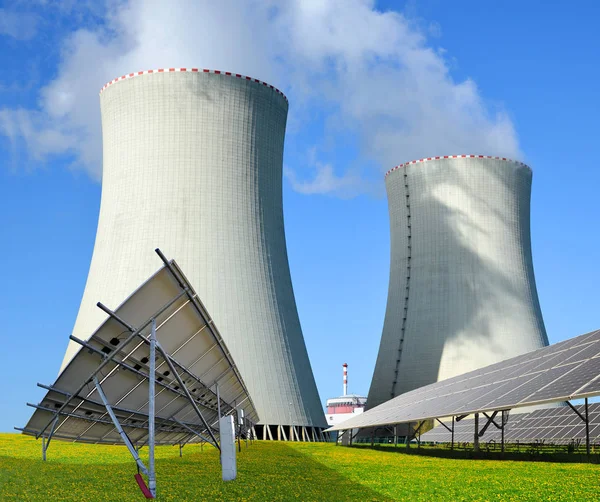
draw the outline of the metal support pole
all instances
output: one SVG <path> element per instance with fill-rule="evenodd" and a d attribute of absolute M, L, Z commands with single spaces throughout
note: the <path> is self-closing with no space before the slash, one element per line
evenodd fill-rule
<path fill-rule="evenodd" d="M 49 447 L 51 439 L 52 439 L 56 426 L 58 422 L 59 418 L 58 413 L 52 425 L 46 444 L 46 449 Z"/>
<path fill-rule="evenodd" d="M 241 439 L 242 427 L 242 423 L 239 411 L 236 407 L 235 419 L 236 417 L 237 423 L 237 432 L 238 430 L 237 436 L 238 448 L 238 452 L 241 452 Z M 278 429 L 279 431 L 279 426 Z"/>
<path fill-rule="evenodd" d="M 182 450 L 183 446 L 180 442 L 179 447 L 179 455 L 181 459 L 182 456 Z"/>
<path fill-rule="evenodd" d="M 412 422 L 408 422 L 408 426 L 406 438 L 406 448 L 407 450 L 410 449 L 411 433 L 411 428 Z"/>
<path fill-rule="evenodd" d="M 47 440 L 46 440 L 45 436 L 42 436 L 42 455 L 43 461 L 46 461 L 46 453 L 49 446 L 55 430 L 55 428 L 59 419 L 59 414 L 57 413 L 55 418 L 52 424 L 52 426 L 49 434 Z"/>
<path fill-rule="evenodd" d="M 149 451 L 148 488 L 155 499 L 156 497 L 156 483 L 155 460 L 155 391 L 156 369 L 156 319 L 152 320 L 150 339 L 149 362 L 149 399 L 148 422 L 148 445 Z"/>
<path fill-rule="evenodd" d="M 474 418 L 474 451 L 477 452 L 479 451 L 479 413 L 475 413 Z"/>
<path fill-rule="evenodd" d="M 216 387 L 217 401 L 217 405 L 218 417 L 220 421 L 221 415 L 220 396 L 218 383 L 216 383 L 215 385 Z"/>
<path fill-rule="evenodd" d="M 374 441 L 375 429 L 372 430 L 371 439 L 371 447 L 375 446 L 374 445 Z"/>
<path fill-rule="evenodd" d="M 502 424 L 501 433 L 501 452 L 504 453 L 505 449 L 505 426 L 507 421 L 506 416 L 506 410 L 502 410 L 502 415 L 501 420 Z"/>
<path fill-rule="evenodd" d="M 397 447 L 398 441 L 398 431 L 397 429 L 398 427 L 396 423 L 394 426 L 394 447 Z"/>
<path fill-rule="evenodd" d="M 585 416 L 586 438 L 586 453 L 589 458 L 590 455 L 590 435 L 589 420 L 588 399 L 589 398 L 585 398 Z"/>
<path fill-rule="evenodd" d="M 584 407 L 585 416 L 580 413 L 568 400 L 566 403 L 579 417 L 585 423 L 586 439 L 586 452 L 589 457 L 590 452 L 589 427 L 589 421 L 588 398 L 585 398 L 585 402 Z"/>
<path fill-rule="evenodd" d="M 451 440 L 451 451 L 455 450 L 454 449 L 454 442 L 455 424 L 455 418 L 456 417 L 452 416 L 452 421 Z"/>
<path fill-rule="evenodd" d="M 149 475 L 148 469 L 145 466 L 139 456 L 137 451 L 134 447 L 121 425 L 113 411 L 96 376 L 94 376 L 93 379 L 98 393 L 117 430 L 134 459 L 139 468 L 144 474 Z"/>

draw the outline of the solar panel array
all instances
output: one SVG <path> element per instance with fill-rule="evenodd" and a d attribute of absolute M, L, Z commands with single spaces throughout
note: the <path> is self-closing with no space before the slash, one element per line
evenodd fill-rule
<path fill-rule="evenodd" d="M 477 412 L 500 410 L 586 397 L 600 394 L 600 330 L 598 330 L 461 375 L 410 391 L 329 429 L 337 430 L 394 424 L 443 417 L 463 415 Z"/>
<path fill-rule="evenodd" d="M 87 341 L 81 341 L 83 346 L 60 375 L 39 404 L 23 432 L 37 437 L 59 412 L 53 437 L 67 440 L 97 443 L 121 443 L 121 438 L 105 408 L 90 375 L 110 356 L 114 355 L 97 376 L 103 390 L 117 417 L 134 445 L 144 444 L 148 435 L 149 367 L 149 347 L 150 319 L 156 318 L 156 340 L 165 351 L 206 423 L 202 421 L 169 366 L 166 357 L 157 350 L 155 403 L 156 413 L 156 444 L 175 444 L 185 441 L 200 441 L 192 432 L 218 434 L 218 404 L 223 416 L 243 409 L 244 417 L 253 423 L 258 422 L 258 416 L 244 383 L 214 323 L 176 263 L 172 261 L 162 268 L 131 295 L 114 313 L 133 327 L 143 327 L 135 337 L 117 318 L 109 317 Z M 216 383 L 219 387 L 220 402 L 217 401 Z M 85 387 L 70 399 L 85 382 Z"/>
<path fill-rule="evenodd" d="M 562 406 L 537 410 L 530 413 L 516 414 L 511 414 L 505 428 L 505 443 L 526 443 L 541 442 L 553 444 L 567 444 L 577 440 L 585 441 L 585 422 L 570 408 L 566 406 Z M 455 443 L 467 442 L 472 443 L 474 438 L 474 419 L 466 419 L 455 423 L 454 439 Z M 588 405 L 589 415 L 590 441 L 594 443 L 600 443 L 600 402 Z M 423 434 L 419 440 L 425 442 L 448 443 L 452 442 L 452 434 L 444 427 L 440 425 Z M 495 427 L 491 425 L 479 440 L 483 442 L 501 442 L 501 431 Z M 574 406 L 585 417 L 585 405 Z M 487 420 L 485 417 L 480 417 L 479 424 L 480 430 Z M 445 422 L 447 426 L 451 428 L 451 422 Z"/>

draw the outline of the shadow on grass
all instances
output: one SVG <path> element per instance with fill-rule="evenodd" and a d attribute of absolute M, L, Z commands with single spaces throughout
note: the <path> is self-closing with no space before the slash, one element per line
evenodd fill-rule
<path fill-rule="evenodd" d="M 600 454 L 596 453 L 592 453 L 589 457 L 584 453 L 549 452 L 544 450 L 521 445 L 522 451 L 507 451 L 503 453 L 500 451 L 487 451 L 483 449 L 478 452 L 476 452 L 471 449 L 457 449 L 452 450 L 448 449 L 427 447 L 423 448 L 412 447 L 408 450 L 404 445 L 396 447 L 378 445 L 370 446 L 369 444 L 361 445 L 353 445 L 349 448 L 366 449 L 396 453 L 407 455 L 411 455 L 451 459 L 466 459 L 489 460 L 500 461 L 504 460 L 511 461 L 524 461 L 529 462 L 533 461 L 563 463 L 583 463 L 600 464 Z"/>

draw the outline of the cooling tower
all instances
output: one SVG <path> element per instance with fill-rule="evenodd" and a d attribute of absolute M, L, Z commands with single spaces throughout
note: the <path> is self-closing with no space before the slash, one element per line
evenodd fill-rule
<path fill-rule="evenodd" d="M 386 174 L 391 233 L 391 261 L 387 308 L 377 361 L 366 405 L 371 408 L 407 391 L 466 372 L 548 345 L 535 284 L 530 239 L 530 200 L 532 173 L 526 165 L 503 158 L 469 155 L 422 159 L 397 166 Z"/>
<path fill-rule="evenodd" d="M 180 68 L 140 72 L 123 76 L 107 84 L 100 93 L 103 143 L 103 172 L 101 204 L 96 239 L 87 282 L 72 335 L 86 340 L 106 316 L 95 305 L 99 301 L 114 309 L 141 283 L 158 268 L 154 251 L 158 247 L 179 263 L 215 321 L 245 381 L 263 425 L 298 427 L 296 435 L 318 437 L 320 430 L 301 427 L 325 428 L 326 424 L 298 318 L 287 257 L 282 206 L 282 164 L 288 101 L 280 91 L 258 80 L 226 72 Z M 71 341 L 64 358 L 63 369 L 80 346 Z M 267 440 L 280 430 L 260 428 Z"/>

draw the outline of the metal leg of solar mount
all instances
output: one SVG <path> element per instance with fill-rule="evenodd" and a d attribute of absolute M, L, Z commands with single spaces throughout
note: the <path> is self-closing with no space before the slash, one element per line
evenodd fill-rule
<path fill-rule="evenodd" d="M 375 429 L 373 428 L 371 435 L 371 447 L 375 446 L 374 445 L 374 441 Z"/>
<path fill-rule="evenodd" d="M 52 421 L 52 426 L 49 434 L 47 438 L 47 440 L 45 436 L 42 437 L 42 457 L 43 461 L 46 461 L 46 453 L 49 446 L 54 433 L 57 422 L 58 422 L 59 416 L 57 413 L 56 416 L 53 422 Z"/>
<path fill-rule="evenodd" d="M 217 408 L 219 421 L 221 419 L 221 415 L 220 396 L 218 383 L 215 383 L 217 399 Z"/>
<path fill-rule="evenodd" d="M 454 415 L 452 418 L 452 428 L 449 427 L 443 422 L 438 418 L 435 419 L 438 423 L 444 427 L 447 431 L 451 433 L 451 450 L 453 449 L 454 441 Z"/>
<path fill-rule="evenodd" d="M 507 421 L 506 416 L 506 410 L 502 410 L 502 414 L 501 421 L 502 425 L 501 430 L 501 452 L 504 453 L 505 449 L 505 426 Z"/>
<path fill-rule="evenodd" d="M 499 411 L 495 411 L 491 416 L 491 417 L 484 413 L 483 414 L 488 420 L 484 426 L 479 433 L 479 437 L 483 437 L 483 436 L 487 430 L 490 425 L 494 423 L 495 427 L 500 428 L 495 422 L 494 419 Z"/>
<path fill-rule="evenodd" d="M 423 421 L 421 421 L 419 425 L 415 431 L 413 437 L 417 438 L 417 443 L 419 449 L 420 447 L 420 431 L 422 427 L 426 422 L 424 419 Z M 417 436 L 418 433 L 418 438 Z"/>
<path fill-rule="evenodd" d="M 584 407 L 585 415 L 584 417 L 568 400 L 566 403 L 585 424 L 586 438 L 586 450 L 588 457 L 590 453 L 589 427 L 588 401 L 588 398 L 585 398 L 585 403 Z"/>
<path fill-rule="evenodd" d="M 585 416 L 586 438 L 586 453 L 589 459 L 590 453 L 590 440 L 589 419 L 588 398 L 585 398 Z"/>
<path fill-rule="evenodd" d="M 148 488 L 154 498 L 156 498 L 156 483 L 155 460 L 155 391 L 156 369 L 156 319 L 152 320 L 150 337 L 149 364 L 149 392 L 148 425 L 148 442 L 149 454 L 148 461 L 149 465 L 148 474 Z"/>
<path fill-rule="evenodd" d="M 421 434 L 420 431 L 423 425 L 424 425 L 426 421 L 424 419 L 419 425 L 415 432 L 415 436 L 417 437 L 417 448 L 420 449 L 420 438 Z M 418 433 L 418 437 L 417 435 Z"/>
<path fill-rule="evenodd" d="M 479 414 L 475 412 L 474 419 L 474 451 L 477 452 L 479 451 Z"/>
<path fill-rule="evenodd" d="M 165 352 L 160 343 L 156 342 L 156 347 L 163 357 L 169 368 L 171 372 L 175 377 L 180 387 L 183 391 L 187 397 L 194 410 L 198 416 L 201 420 L 218 449 L 220 450 L 220 447 L 210 427 L 206 421 L 200 410 L 196 404 L 193 397 L 185 385 L 179 374 L 175 368 L 171 360 L 169 355 Z"/>
<path fill-rule="evenodd" d="M 395 424 L 394 427 L 394 447 L 397 447 L 398 441 L 398 433 L 397 424 Z"/>
<path fill-rule="evenodd" d="M 125 432 L 113 411 L 96 376 L 94 376 L 93 379 L 95 385 L 98 393 L 117 430 L 134 459 L 139 468 L 144 474 L 148 475 L 148 470 L 139 457 L 138 453 Z"/>
<path fill-rule="evenodd" d="M 411 428 L 412 422 L 408 422 L 407 428 L 406 443 L 406 448 L 407 450 L 410 449 L 411 433 Z"/>
<path fill-rule="evenodd" d="M 238 451 L 239 452 L 241 452 L 241 441 L 242 425 L 240 417 L 239 411 L 236 411 L 236 417 L 235 417 L 238 423 L 237 431 Z"/>

